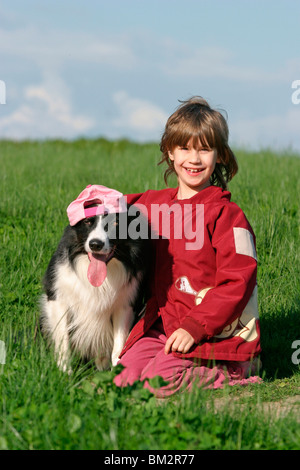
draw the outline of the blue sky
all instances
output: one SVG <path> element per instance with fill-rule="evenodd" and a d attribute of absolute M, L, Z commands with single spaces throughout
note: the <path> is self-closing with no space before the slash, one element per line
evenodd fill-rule
<path fill-rule="evenodd" d="M 300 0 L 294 0 L 38 0 L 2 0 L 0 4 L 0 80 L 6 84 L 6 104 L 0 104 L 0 137 L 17 139 L 32 138 L 68 138 L 105 136 L 111 139 L 125 137 L 138 141 L 159 141 L 166 119 L 178 105 L 178 100 L 184 100 L 193 95 L 201 95 L 214 106 L 226 110 L 230 131 L 230 141 L 232 145 L 252 148 L 271 147 L 278 149 L 292 148 L 300 152 L 300 104 L 292 103 L 292 83 L 300 78 L 300 53 L 299 42 L 300 20 Z"/>

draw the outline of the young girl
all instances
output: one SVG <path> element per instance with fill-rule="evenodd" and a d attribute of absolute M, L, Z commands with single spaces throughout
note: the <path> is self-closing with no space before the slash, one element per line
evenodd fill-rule
<path fill-rule="evenodd" d="M 152 229 L 152 242 L 154 250 L 154 271 L 151 281 L 151 294 L 146 306 L 145 314 L 132 329 L 120 357 L 120 362 L 125 368 L 113 379 L 117 386 L 127 386 L 140 379 L 156 396 L 164 397 L 186 388 L 190 389 L 194 383 L 207 388 L 222 388 L 226 382 L 232 385 L 260 381 L 257 376 L 260 348 L 260 336 L 257 304 L 255 236 L 249 223 L 241 209 L 230 200 L 231 194 L 226 189 L 228 181 L 236 174 L 238 167 L 235 157 L 228 144 L 228 126 L 222 114 L 212 109 L 204 99 L 196 97 L 182 103 L 173 115 L 168 119 L 161 142 L 162 159 L 168 166 L 165 175 L 165 182 L 170 174 L 175 172 L 178 180 L 178 187 L 127 196 L 128 203 L 138 204 L 146 209 Z M 146 380 L 160 375 L 168 385 L 154 390 Z M 159 214 L 163 215 L 165 223 L 158 224 Z"/>

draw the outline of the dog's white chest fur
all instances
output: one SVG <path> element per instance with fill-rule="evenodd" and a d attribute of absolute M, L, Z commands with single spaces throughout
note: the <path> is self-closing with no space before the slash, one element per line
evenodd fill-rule
<path fill-rule="evenodd" d="M 115 258 L 111 259 L 107 266 L 107 275 L 101 287 L 94 287 L 88 282 L 87 273 L 89 262 L 88 256 L 83 254 L 76 257 L 73 269 L 68 261 L 57 265 L 55 285 L 56 299 L 50 300 L 44 295 L 42 301 L 42 306 L 44 327 L 48 332 L 54 341 L 60 367 L 67 370 L 68 353 L 70 344 L 83 357 L 89 359 L 94 358 L 97 366 L 101 370 L 107 368 L 111 362 L 115 365 L 128 335 L 133 319 L 133 313 L 131 304 L 136 294 L 138 286 L 138 279 L 134 278 L 129 282 L 127 272 L 123 264 Z"/>

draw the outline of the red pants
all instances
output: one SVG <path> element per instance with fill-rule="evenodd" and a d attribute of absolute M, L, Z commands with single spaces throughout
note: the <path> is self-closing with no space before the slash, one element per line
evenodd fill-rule
<path fill-rule="evenodd" d="M 224 384 L 234 385 L 236 384 L 243 385 L 262 381 L 259 377 L 250 375 L 257 372 L 258 361 L 234 362 L 218 362 L 216 366 L 209 367 L 207 362 L 203 365 L 196 365 L 193 360 L 175 357 L 172 353 L 165 354 L 164 349 L 167 338 L 164 332 L 161 321 L 157 321 L 153 327 L 127 351 L 119 362 L 125 367 L 120 374 L 115 377 L 114 382 L 117 386 L 124 386 L 131 385 L 138 380 L 145 381 L 144 386 L 158 397 L 165 397 L 186 389 L 190 389 L 194 383 L 205 388 L 223 388 Z M 168 384 L 158 389 L 152 388 L 147 380 L 156 376 L 161 376 Z"/>

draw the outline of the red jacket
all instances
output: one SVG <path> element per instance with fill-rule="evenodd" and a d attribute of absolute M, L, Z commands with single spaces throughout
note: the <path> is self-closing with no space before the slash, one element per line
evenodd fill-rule
<path fill-rule="evenodd" d="M 177 189 L 171 188 L 158 191 L 150 190 L 140 194 L 127 196 L 127 201 L 132 204 L 142 205 L 146 211 L 153 231 L 152 235 L 155 254 L 155 264 L 150 297 L 144 315 L 132 329 L 120 357 L 161 317 L 167 338 L 180 327 L 189 332 L 195 340 L 195 344 L 185 356 L 207 359 L 241 361 L 249 360 L 260 353 L 260 333 L 258 316 L 256 278 L 257 268 L 254 233 L 242 210 L 234 203 L 230 201 L 231 194 L 215 186 L 209 186 L 188 200 L 176 200 Z M 182 353 L 174 352 L 177 357 Z M 159 224 L 159 212 L 162 216 Z"/>

